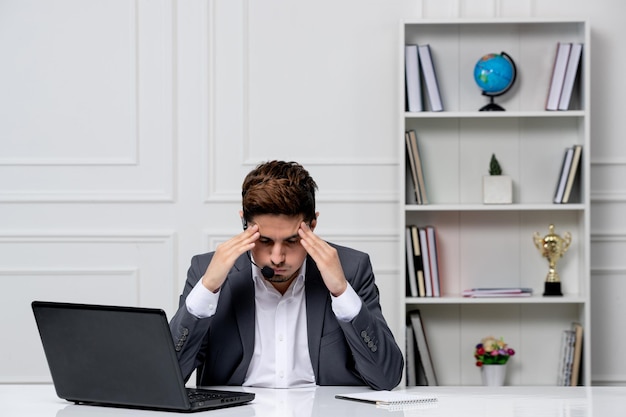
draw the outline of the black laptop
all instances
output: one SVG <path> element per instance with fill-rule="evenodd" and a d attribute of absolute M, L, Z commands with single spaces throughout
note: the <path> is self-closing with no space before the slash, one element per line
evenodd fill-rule
<path fill-rule="evenodd" d="M 165 311 L 158 309 L 33 301 L 32 306 L 56 392 L 59 397 L 75 403 L 185 412 L 201 411 L 245 404 L 254 399 L 254 393 L 221 390 L 186 388 L 180 370 Z"/>

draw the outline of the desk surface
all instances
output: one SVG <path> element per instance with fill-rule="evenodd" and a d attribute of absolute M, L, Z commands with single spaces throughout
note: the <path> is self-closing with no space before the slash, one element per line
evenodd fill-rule
<path fill-rule="evenodd" d="M 368 389 L 360 387 L 319 387 L 308 389 L 266 389 L 241 387 L 241 390 L 256 392 L 256 399 L 248 405 L 187 415 L 209 415 L 213 417 L 275 417 L 310 417 L 317 416 L 326 417 L 345 416 L 374 417 L 378 416 L 397 417 L 402 416 L 437 417 L 482 417 L 489 416 L 516 417 L 624 417 L 626 402 L 626 387 L 417 387 L 406 391 L 417 393 L 432 393 L 438 396 L 438 403 L 429 408 L 392 411 L 369 404 L 335 399 L 334 394 L 360 392 Z M 0 417 L 122 417 L 173 416 L 182 414 L 176 413 L 76 405 L 57 398 L 53 385 L 0 385 Z"/>

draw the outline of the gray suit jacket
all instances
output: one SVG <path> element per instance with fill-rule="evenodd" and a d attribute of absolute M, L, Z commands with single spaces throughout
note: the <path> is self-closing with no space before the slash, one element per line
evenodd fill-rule
<path fill-rule="evenodd" d="M 363 302 L 361 310 L 351 322 L 342 322 L 336 319 L 331 307 L 330 294 L 314 261 L 308 256 L 306 266 L 305 289 L 309 352 L 317 385 L 368 385 L 375 389 L 388 390 L 397 386 L 401 379 L 403 367 L 403 356 L 382 314 L 369 256 L 353 249 L 332 245 L 337 249 L 346 277 Z M 250 261 L 244 254 L 237 260 L 222 287 L 216 314 L 210 318 L 198 319 L 188 312 L 185 305 L 186 297 L 205 272 L 214 253 L 193 256 L 184 290 L 180 298 L 179 309 L 170 322 L 170 326 L 185 381 L 197 367 L 197 385 L 213 386 L 218 385 L 242 385 L 250 363 L 254 347 L 255 311 L 254 289 Z"/>

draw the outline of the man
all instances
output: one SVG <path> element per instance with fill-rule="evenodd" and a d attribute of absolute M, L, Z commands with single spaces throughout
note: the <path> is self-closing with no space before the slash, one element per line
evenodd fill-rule
<path fill-rule="evenodd" d="M 301 165 L 293 162 L 271 161 L 258 166 L 247 175 L 242 185 L 242 212 L 243 232 L 219 245 L 215 252 L 193 256 L 179 307 L 170 323 L 179 361 L 186 380 L 197 367 L 197 385 L 238 385 L 282 388 L 321 385 L 368 385 L 375 389 L 388 390 L 398 385 L 404 365 L 402 355 L 383 317 L 370 261 L 368 254 L 326 242 L 315 235 L 318 214 L 315 210 L 315 182 Z"/>

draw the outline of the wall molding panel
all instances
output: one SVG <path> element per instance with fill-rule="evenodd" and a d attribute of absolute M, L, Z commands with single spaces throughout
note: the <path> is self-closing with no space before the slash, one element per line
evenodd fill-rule
<path fill-rule="evenodd" d="M 117 1 L 85 6 L 78 1 L 68 0 L 67 5 L 82 16 L 77 19 L 63 7 L 51 8 L 42 3 L 40 8 L 17 7 L 7 8 L 8 16 L 31 24 L 11 26 L 17 37 L 28 40 L 26 46 L 0 42 L 0 52 L 15 60 L 14 84 L 29 86 L 19 92 L 28 103 L 13 102 L 4 113 L 8 119 L 0 124 L 0 202 L 19 203 L 78 202 L 172 202 L 174 198 L 175 146 L 173 131 L 173 17 L 170 2 Z M 48 71 L 33 65 L 32 58 L 47 63 Z M 41 38 L 32 37 L 31 33 L 40 33 Z M 23 53 L 24 48 L 29 49 L 29 56 Z"/>
<path fill-rule="evenodd" d="M 13 231 L 1 230 L 0 235 L 0 302 L 8 313 L 0 317 L 0 324 L 7 334 L 18 335 L 21 342 L 19 350 L 11 349 L 0 360 L 0 382 L 46 382 L 50 381 L 30 305 L 33 300 L 41 300 L 164 308 L 170 317 L 176 309 L 179 284 L 175 258 L 176 235 L 171 231 L 158 230 L 146 231 L 127 230 L 107 231 Z"/>
<path fill-rule="evenodd" d="M 0 323 L 6 334 L 15 335 L 19 334 L 20 349 L 7 349 L 0 359 L 0 383 L 21 382 L 51 382 L 30 304 L 34 300 L 104 304 L 139 305 L 141 290 L 137 268 L 118 268 L 112 267 L 99 269 L 41 268 L 0 268 L 0 285 L 4 286 L 11 281 L 13 291 L 0 293 L 0 300 L 7 311 L 12 312 L 0 318 Z M 28 361 L 22 360 L 21 357 L 29 357 Z"/>
<path fill-rule="evenodd" d="M 626 314 L 624 299 L 626 292 L 626 266 L 622 264 L 616 265 L 608 265 L 592 266 L 591 271 L 592 282 L 591 295 L 591 306 L 592 312 L 591 316 L 593 333 L 591 337 L 592 351 L 592 380 L 594 385 L 623 385 L 626 380 L 626 365 L 618 361 L 609 359 L 614 357 L 615 346 L 623 346 L 626 342 L 626 336 L 621 332 L 615 330 L 623 327 L 623 319 Z M 623 246 L 626 241 L 626 235 L 610 237 L 603 242 L 609 245 L 617 243 Z"/>

